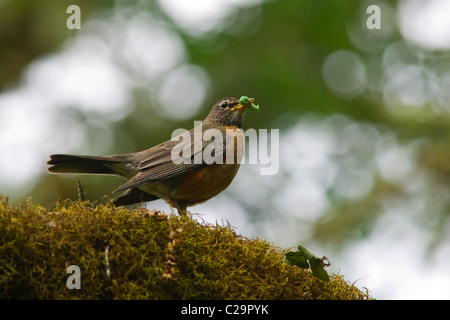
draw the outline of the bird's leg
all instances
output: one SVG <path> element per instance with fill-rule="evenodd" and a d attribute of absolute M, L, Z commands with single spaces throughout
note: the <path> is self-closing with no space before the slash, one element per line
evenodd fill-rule
<path fill-rule="evenodd" d="M 176 202 L 176 205 L 178 212 L 179 215 L 182 216 L 182 217 L 187 215 L 187 205 L 184 203 L 180 204 L 179 202 Z"/>
<path fill-rule="evenodd" d="M 171 205 L 173 205 L 177 210 L 179 215 L 182 216 L 182 217 L 187 215 L 187 202 L 182 200 L 176 200 L 172 198 L 170 199 Z"/>

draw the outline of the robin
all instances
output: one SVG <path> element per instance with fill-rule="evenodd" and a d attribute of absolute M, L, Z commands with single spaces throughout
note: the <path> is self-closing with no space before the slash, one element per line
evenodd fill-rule
<path fill-rule="evenodd" d="M 203 134 L 198 135 L 198 126 L 188 131 L 190 137 L 188 146 L 183 145 L 183 157 L 178 157 L 174 162 L 174 147 L 180 147 L 180 136 L 164 142 L 141 152 L 107 156 L 92 156 L 57 154 L 51 155 L 47 164 L 52 165 L 47 169 L 51 173 L 78 173 L 85 174 L 118 175 L 128 180 L 112 192 L 123 192 L 113 199 L 113 203 L 118 206 L 163 199 L 171 206 L 177 208 L 179 215 L 185 214 L 187 207 L 202 203 L 217 195 L 228 187 L 234 178 L 239 168 L 244 148 L 245 138 L 242 129 L 242 122 L 244 113 L 247 108 L 258 110 L 259 107 L 253 104 L 254 99 L 243 96 L 240 100 L 230 97 L 224 98 L 215 103 L 208 115 L 201 123 L 202 132 L 212 129 L 222 134 L 221 144 L 217 148 L 217 143 L 220 139 L 216 141 L 216 147 L 212 153 L 215 161 L 206 163 L 201 155 L 214 141 L 203 141 Z"/>

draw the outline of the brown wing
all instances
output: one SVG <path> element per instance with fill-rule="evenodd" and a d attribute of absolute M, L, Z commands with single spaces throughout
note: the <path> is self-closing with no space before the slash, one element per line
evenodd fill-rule
<path fill-rule="evenodd" d="M 128 181 L 117 188 L 114 192 L 125 190 L 131 188 L 135 188 L 150 183 L 174 177 L 185 173 L 197 168 L 207 165 L 203 160 L 203 153 L 207 147 L 212 148 L 215 142 L 207 141 L 203 141 L 201 134 L 194 134 L 194 128 L 189 131 L 185 132 L 185 136 L 179 140 L 170 140 L 143 152 L 138 157 L 139 164 L 138 167 L 141 171 Z M 226 139 L 222 139 L 222 149 L 218 145 L 214 145 L 215 148 L 214 159 L 223 158 L 226 149 L 227 143 Z M 172 158 L 172 150 L 174 150 L 175 162 Z M 189 137 L 194 137 L 192 142 Z"/>

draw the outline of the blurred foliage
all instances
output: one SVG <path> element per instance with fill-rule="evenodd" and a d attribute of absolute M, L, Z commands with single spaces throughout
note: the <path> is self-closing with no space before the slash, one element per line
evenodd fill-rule
<path fill-rule="evenodd" d="M 70 39 L 75 34 L 64 27 L 58 26 L 65 26 L 67 17 L 66 10 L 69 5 L 75 4 L 83 7 L 83 18 L 88 16 L 95 10 L 101 10 L 105 8 L 108 3 L 113 4 L 109 1 L 96 1 L 95 4 L 90 1 L 68 1 L 48 0 L 41 2 L 32 2 L 24 0 L 10 0 L 0 2 L 0 70 L 2 70 L 0 77 L 0 90 L 17 83 L 21 76 L 23 69 L 33 60 L 54 50 L 58 49 L 63 41 Z"/>
<path fill-rule="evenodd" d="M 417 166 L 416 173 L 424 174 L 429 187 L 423 198 L 430 210 L 427 217 L 423 217 L 443 239 L 450 215 L 449 181 L 450 177 L 450 130 L 448 109 L 435 109 L 427 100 L 421 108 L 410 108 L 400 105 L 386 106 L 383 96 L 383 86 L 386 79 L 382 66 L 386 48 L 394 44 L 405 48 L 399 56 L 401 62 L 420 65 L 431 72 L 442 74 L 449 70 L 450 62 L 445 52 L 431 51 L 409 44 L 397 30 L 394 13 L 391 21 L 385 21 L 393 30 L 385 34 L 354 33 L 365 24 L 365 9 L 371 2 L 329 0 L 325 1 L 305 0 L 301 1 L 277 0 L 240 8 L 232 12 L 224 28 L 197 37 L 185 31 L 164 12 L 157 1 L 78 1 L 69 3 L 81 5 L 83 12 L 83 23 L 91 17 L 101 19 L 121 9 L 134 14 L 146 11 L 162 20 L 183 39 L 188 62 L 206 69 L 211 81 L 205 104 L 194 119 L 202 119 L 209 110 L 209 106 L 223 96 L 237 96 L 245 95 L 256 97 L 261 109 L 258 115 L 245 118 L 245 127 L 262 128 L 280 127 L 281 135 L 298 123 L 303 116 L 313 114 L 324 119 L 335 114 L 341 114 L 356 122 L 373 124 L 381 132 L 391 132 L 402 145 L 417 145 L 417 151 L 412 160 Z M 16 84 L 26 66 L 33 60 L 55 51 L 65 42 L 75 36 L 77 31 L 70 31 L 60 26 L 65 24 L 67 1 L 49 0 L 42 2 L 16 0 L 0 2 L 0 89 Z M 367 235 L 389 201 L 395 199 L 412 200 L 405 195 L 406 184 L 394 184 L 374 171 L 374 183 L 371 191 L 364 198 L 344 200 L 329 192 L 330 210 L 317 221 L 313 236 L 325 243 L 342 244 L 345 240 Z M 192 119 L 176 122 L 158 117 L 156 110 L 163 107 L 147 96 L 145 84 L 134 88 L 130 115 L 110 125 L 114 132 L 111 154 L 141 150 L 167 139 L 175 128 L 192 126 Z M 339 96 L 326 87 L 322 74 L 323 62 L 332 52 L 343 49 L 355 52 L 367 70 L 368 83 L 364 91 L 352 97 Z M 55 193 L 63 199 L 76 197 L 76 177 L 56 177 L 43 174 L 32 193 L 34 200 L 46 206 L 55 202 Z M 111 178 L 82 177 L 89 199 L 99 199 L 111 189 Z M 86 127 L 91 141 L 102 128 L 104 123 L 86 120 L 97 116 L 74 109 L 66 116 L 79 119 Z M 383 7 L 395 12 L 398 1 L 377 1 Z M 369 45 L 365 48 L 360 44 L 365 42 Z M 370 148 L 380 147 L 375 143 Z"/>

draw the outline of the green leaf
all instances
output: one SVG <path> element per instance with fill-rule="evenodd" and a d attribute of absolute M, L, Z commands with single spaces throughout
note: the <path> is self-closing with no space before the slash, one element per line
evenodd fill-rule
<path fill-rule="evenodd" d="M 328 282 L 330 281 L 329 275 L 324 268 L 330 265 L 326 257 L 319 258 L 304 247 L 300 245 L 298 247 L 299 251 L 290 251 L 285 254 L 286 262 L 290 265 L 295 265 L 303 269 L 310 268 L 314 276 L 315 276 L 323 281 Z"/>
<path fill-rule="evenodd" d="M 293 251 L 286 253 L 285 258 L 286 256 L 286 260 L 289 265 L 295 265 L 299 267 L 300 268 L 305 269 L 309 268 L 309 265 L 305 257 L 299 252 L 291 252 Z"/>
<path fill-rule="evenodd" d="M 318 258 L 315 259 L 311 260 L 310 259 L 311 270 L 314 275 L 318 278 L 326 282 L 329 282 L 330 280 L 328 273 L 326 272 L 324 268 L 327 266 L 329 266 L 329 264 L 325 264 L 323 260 Z M 325 257 L 322 259 L 326 259 Z"/>

